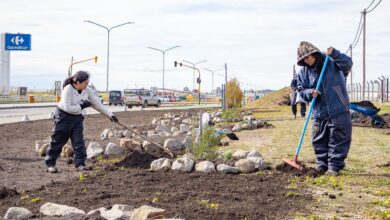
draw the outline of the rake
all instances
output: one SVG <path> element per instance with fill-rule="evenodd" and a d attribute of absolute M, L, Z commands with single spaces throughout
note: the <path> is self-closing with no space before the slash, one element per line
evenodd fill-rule
<path fill-rule="evenodd" d="M 310 105 L 309 111 L 305 121 L 304 128 L 303 128 L 296 152 L 294 157 L 293 160 L 290 160 L 283 158 L 283 162 L 288 165 L 301 171 L 303 168 L 298 161 L 298 157 L 303 141 L 306 131 L 309 120 L 312 113 L 313 106 L 315 105 L 317 97 L 314 97 L 311 104 Z M 321 85 L 322 80 L 326 70 L 327 64 L 329 60 L 329 56 L 327 54 L 320 74 L 316 87 L 316 91 L 318 91 Z"/>

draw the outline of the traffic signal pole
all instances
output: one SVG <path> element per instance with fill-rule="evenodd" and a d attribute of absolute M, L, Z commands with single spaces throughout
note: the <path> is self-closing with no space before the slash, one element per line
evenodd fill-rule
<path fill-rule="evenodd" d="M 179 65 L 181 68 L 182 66 L 190 68 L 197 71 L 198 73 L 198 79 L 197 81 L 198 85 L 198 103 L 200 106 L 201 90 L 201 85 L 200 70 L 198 68 L 184 64 L 181 62 L 174 61 L 174 67 L 177 67 Z"/>

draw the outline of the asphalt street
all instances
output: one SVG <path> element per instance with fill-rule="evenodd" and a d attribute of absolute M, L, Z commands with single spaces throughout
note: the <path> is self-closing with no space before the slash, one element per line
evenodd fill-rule
<path fill-rule="evenodd" d="M 8 108 L 9 107 L 2 109 L 0 105 L 0 124 L 5 124 L 10 123 L 21 122 L 26 115 L 30 120 L 36 120 L 47 119 L 52 118 L 52 115 L 56 107 L 52 106 L 48 107 L 44 106 L 20 106 L 13 108 L 12 107 Z M 130 109 L 126 109 L 128 111 L 138 111 L 161 110 L 182 110 L 200 108 L 216 108 L 221 106 L 218 104 L 206 104 L 198 105 L 190 105 L 182 106 L 178 105 L 174 106 L 170 105 L 171 106 L 166 106 L 162 105 L 162 106 L 158 108 L 154 107 L 149 107 L 142 109 L 139 107 L 134 107 Z M 106 106 L 113 112 L 117 112 L 126 111 L 124 106 Z M 86 115 L 93 114 L 98 114 L 98 112 L 91 108 L 86 108 Z"/>

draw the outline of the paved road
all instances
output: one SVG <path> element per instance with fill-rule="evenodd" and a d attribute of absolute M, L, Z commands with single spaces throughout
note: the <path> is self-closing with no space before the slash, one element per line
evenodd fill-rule
<path fill-rule="evenodd" d="M 5 109 L 0 108 L 0 124 L 4 124 L 17 122 L 21 122 L 24 116 L 27 115 L 30 120 L 48 119 L 55 109 L 55 107 L 47 107 L 38 105 L 34 107 L 29 106 L 27 107 L 19 106 L 16 108 L 3 108 Z M 164 106 L 164 105 L 159 108 L 153 107 L 144 108 L 143 110 L 181 110 L 201 108 L 216 108 L 221 106 L 218 104 L 203 104 L 201 105 L 171 106 Z M 123 106 L 107 106 L 113 112 L 120 112 L 125 110 Z M 97 114 L 98 112 L 91 108 L 87 108 L 87 115 L 92 114 Z M 129 109 L 129 111 L 141 111 L 141 108 L 137 107 L 133 107 L 132 109 Z"/>

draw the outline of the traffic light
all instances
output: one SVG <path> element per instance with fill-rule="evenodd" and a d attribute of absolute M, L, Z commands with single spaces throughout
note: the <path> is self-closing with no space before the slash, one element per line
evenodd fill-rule
<path fill-rule="evenodd" d="M 177 67 L 178 64 L 181 68 L 182 64 L 180 61 L 180 63 L 176 61 L 174 61 L 174 67 Z"/>
<path fill-rule="evenodd" d="M 177 61 L 174 61 L 174 67 L 177 67 Z"/>
<path fill-rule="evenodd" d="M 197 78 L 197 83 L 200 84 L 201 83 L 201 79 L 199 78 Z"/>
<path fill-rule="evenodd" d="M 99 56 L 95 56 L 94 58 L 94 62 L 97 63 L 98 57 Z"/>

